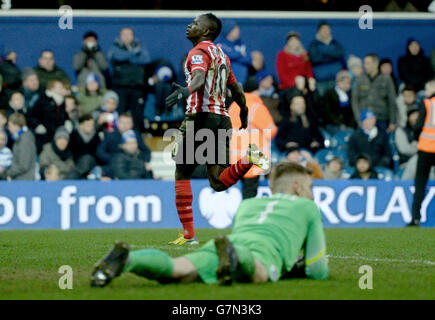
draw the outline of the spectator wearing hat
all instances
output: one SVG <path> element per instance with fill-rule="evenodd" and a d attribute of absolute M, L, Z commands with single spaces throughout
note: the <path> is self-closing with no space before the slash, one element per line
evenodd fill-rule
<path fill-rule="evenodd" d="M 219 37 L 216 41 L 216 45 L 221 48 L 230 59 L 232 71 L 238 82 L 243 85 L 248 79 L 248 72 L 249 68 L 252 64 L 252 60 L 251 55 L 247 48 L 245 44 L 242 40 L 240 36 L 240 28 L 238 24 L 234 20 L 230 20 L 223 23 L 222 31 Z"/>
<path fill-rule="evenodd" d="M 44 145 L 41 153 L 39 157 L 39 162 L 41 174 L 41 178 L 45 178 L 45 174 L 47 170 L 50 166 L 55 166 L 58 170 L 59 181 L 65 179 L 69 172 L 73 170 L 75 166 L 72 153 L 69 148 L 69 144 L 70 136 L 67 130 L 63 127 L 59 127 L 56 132 L 52 141 Z"/>
<path fill-rule="evenodd" d="M 336 180 L 343 179 L 343 171 L 342 173 L 343 163 L 340 157 L 334 157 L 333 158 L 329 160 L 324 171 L 324 179 L 327 180 Z"/>
<path fill-rule="evenodd" d="M 393 64 L 390 58 L 384 58 L 380 60 L 379 67 L 379 72 L 382 74 L 390 76 L 392 78 L 396 92 L 397 92 L 398 87 L 397 80 L 393 72 Z"/>
<path fill-rule="evenodd" d="M 425 56 L 424 52 L 419 43 L 416 39 L 411 37 L 407 41 L 406 54 L 400 57 L 398 61 L 398 71 L 401 81 L 407 84 L 413 85 L 413 86 L 417 92 L 424 89 L 425 84 L 433 75 L 432 69 L 431 67 L 429 58 Z"/>
<path fill-rule="evenodd" d="M 312 68 L 309 56 L 307 52 L 304 48 L 301 42 L 299 33 L 291 31 L 287 35 L 287 41 L 283 49 L 278 52 L 276 60 L 276 68 L 279 81 L 279 89 L 283 91 L 296 85 L 296 76 L 304 76 L 311 82 L 315 82 L 312 70 Z"/>
<path fill-rule="evenodd" d="M 29 110 L 33 107 L 41 95 L 38 76 L 35 71 L 31 68 L 28 67 L 23 70 L 22 75 L 22 81 L 21 92 L 23 93 L 25 102 L 25 107 Z"/>
<path fill-rule="evenodd" d="M 397 118 L 396 93 L 391 76 L 386 75 L 379 73 L 379 57 L 375 54 L 367 54 L 364 59 L 364 65 L 365 73 L 356 79 L 354 88 L 352 89 L 351 96 L 351 105 L 353 110 L 355 121 L 358 121 L 362 110 L 366 109 L 370 109 L 376 114 L 377 124 L 379 128 L 388 132 L 393 132 L 397 125 Z"/>
<path fill-rule="evenodd" d="M 279 126 L 276 138 L 276 145 L 282 153 L 290 147 L 295 147 L 307 149 L 314 154 L 315 152 L 324 147 L 324 139 L 318 128 L 316 119 L 312 118 L 309 113 L 306 112 L 306 102 L 304 96 L 297 94 L 291 98 L 289 109 L 291 115 L 284 117 Z"/>
<path fill-rule="evenodd" d="M 72 153 L 76 168 L 67 174 L 67 179 L 82 179 L 86 178 L 90 171 L 97 165 L 96 154 L 97 148 L 101 141 L 95 127 L 95 121 L 90 114 L 80 116 L 79 121 L 79 126 L 75 129 L 74 129 L 70 135 L 70 149 Z"/>
<path fill-rule="evenodd" d="M 45 90 L 49 81 L 54 80 L 59 80 L 63 83 L 70 84 L 70 81 L 66 73 L 60 68 L 56 65 L 55 60 L 54 53 L 50 50 L 46 49 L 42 51 L 40 56 L 38 60 L 38 65 L 34 69 L 38 76 L 40 88 L 43 90 Z"/>
<path fill-rule="evenodd" d="M 77 98 L 79 105 L 79 110 L 81 115 L 92 114 L 92 112 L 96 110 L 101 106 L 103 101 L 103 97 L 106 92 L 106 89 L 100 87 L 100 79 L 97 74 L 92 73 L 88 73 L 86 80 L 86 85 L 79 88 L 79 92 Z"/>
<path fill-rule="evenodd" d="M 371 162 L 373 166 L 391 167 L 392 157 L 387 134 L 383 130 L 379 130 L 376 124 L 376 117 L 375 113 L 367 109 L 361 111 L 359 121 L 360 125 L 350 137 L 348 143 L 348 157 L 350 165 L 355 165 L 358 155 L 365 153 L 371 155 Z"/>
<path fill-rule="evenodd" d="M 294 162 L 308 168 L 312 170 L 313 173 L 312 176 L 313 179 L 320 179 L 324 178 L 322 170 L 320 166 L 317 162 L 311 155 L 310 153 L 296 146 L 292 146 L 287 148 L 285 152 L 286 156 L 282 161 Z"/>
<path fill-rule="evenodd" d="M 110 90 L 105 93 L 103 97 L 103 102 L 100 108 L 94 111 L 93 111 L 92 115 L 97 123 L 97 131 L 103 131 L 105 136 L 110 133 L 111 133 L 116 129 L 119 116 L 117 109 L 119 100 L 119 98 L 115 91 Z"/>
<path fill-rule="evenodd" d="M 314 75 L 317 82 L 317 87 L 321 96 L 329 89 L 333 88 L 335 85 L 335 79 L 336 75 L 340 70 L 345 69 L 344 56 L 345 51 L 342 45 L 332 37 L 330 25 L 324 20 L 319 22 L 315 39 L 313 39 L 309 46 L 309 54 L 313 69 Z"/>
<path fill-rule="evenodd" d="M 11 166 L 0 174 L 0 179 L 13 180 L 35 180 L 36 157 L 37 155 L 34 134 L 27 128 L 26 119 L 21 113 L 14 113 L 8 117 L 8 130 L 11 135 L 11 137 L 14 141 L 12 151 L 13 157 Z"/>
<path fill-rule="evenodd" d="M 358 57 L 352 54 L 350 54 L 347 61 L 347 70 L 348 70 L 352 77 L 352 83 L 351 88 L 353 89 L 355 81 L 355 79 L 362 75 L 363 71 L 363 67 L 362 60 Z"/>
<path fill-rule="evenodd" d="M 375 170 L 373 169 L 372 162 L 370 155 L 369 155 L 365 153 L 361 153 L 356 157 L 355 164 L 355 170 L 353 174 L 351 175 L 350 179 L 360 179 L 364 180 L 373 179 L 378 179 L 378 176 Z"/>
<path fill-rule="evenodd" d="M 77 85 L 84 88 L 87 84 L 87 78 L 90 73 L 95 74 L 99 80 L 99 88 L 107 88 L 106 79 L 105 77 L 108 77 L 108 63 L 105 54 L 101 50 L 98 43 L 98 37 L 96 33 L 92 31 L 89 31 L 84 34 L 82 42 L 82 49 L 73 55 L 73 65 L 77 78 Z"/>
<path fill-rule="evenodd" d="M 10 96 L 10 93 L 19 89 L 21 84 L 21 73 L 20 69 L 16 66 L 17 60 L 17 55 L 14 50 L 6 47 L 3 51 L 2 56 L 3 61 L 0 62 L 0 73 L 3 78 L 3 88 L 6 94 Z"/>
<path fill-rule="evenodd" d="M 326 91 L 323 98 L 324 103 L 326 128 L 332 135 L 338 131 L 356 127 L 352 109 L 350 104 L 351 100 L 350 95 L 350 91 L 352 79 L 350 72 L 344 70 L 337 72 L 336 79 L 336 83 L 335 87 Z"/>
<path fill-rule="evenodd" d="M 116 153 L 110 163 L 112 170 L 114 179 L 143 179 L 152 178 L 152 172 L 147 170 L 147 166 L 143 159 L 144 159 L 144 156 L 139 148 L 136 133 L 132 130 L 128 130 L 122 134 L 122 141 L 120 147 L 121 151 Z"/>
<path fill-rule="evenodd" d="M 141 151 L 141 155 L 143 155 L 143 160 L 146 164 L 148 169 L 146 170 L 150 170 L 149 163 L 151 159 L 151 152 L 143 140 L 140 133 L 136 130 L 133 129 L 133 120 L 131 114 L 127 113 L 124 113 L 119 115 L 116 129 L 112 132 L 107 134 L 103 141 L 98 145 L 97 152 L 97 160 L 101 163 L 103 171 L 103 175 L 107 177 L 113 177 L 112 169 L 110 165 L 110 161 L 117 152 L 121 152 L 120 146 L 122 142 L 122 136 L 126 131 L 132 130 L 135 132 L 138 144 L 138 146 Z"/>
<path fill-rule="evenodd" d="M 416 101 L 416 97 L 417 93 L 412 85 L 405 85 L 396 99 L 396 103 L 398 111 L 397 118 L 398 126 L 404 128 L 407 126 L 408 116 L 408 112 L 413 109 L 418 108 Z"/>
<path fill-rule="evenodd" d="M 144 95 L 145 73 L 145 67 L 150 61 L 150 56 L 147 49 L 135 38 L 133 30 L 128 27 L 123 27 L 120 32 L 120 38 L 115 40 L 108 53 L 108 57 L 112 64 L 113 69 L 112 84 L 112 88 L 119 96 L 119 103 L 118 108 L 120 113 L 130 111 L 133 116 L 135 128 L 141 132 L 144 131 L 143 115 L 144 111 Z"/>
<path fill-rule="evenodd" d="M 278 93 L 277 95 L 276 89 L 274 85 L 274 79 L 272 74 L 268 71 L 264 69 L 262 69 L 257 72 L 255 76 L 257 91 L 258 89 L 258 95 L 262 97 L 271 98 L 278 98 Z"/>
<path fill-rule="evenodd" d="M 4 129 L 0 129 L 0 174 L 10 167 L 12 163 L 13 156 L 12 152 L 7 146 L 8 139 L 8 135 L 6 131 Z"/>

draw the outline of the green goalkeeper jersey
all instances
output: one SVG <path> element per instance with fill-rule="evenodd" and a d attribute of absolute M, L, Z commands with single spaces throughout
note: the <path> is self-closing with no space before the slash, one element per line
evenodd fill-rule
<path fill-rule="evenodd" d="M 253 253 L 268 269 L 271 280 L 277 280 L 292 269 L 298 258 L 300 251 L 304 250 L 305 264 L 305 272 L 308 277 L 319 279 L 326 279 L 329 275 L 329 271 L 326 253 L 325 237 L 323 231 L 321 215 L 318 208 L 312 200 L 292 195 L 280 194 L 275 194 L 271 197 L 255 198 L 249 199 L 242 202 L 234 218 L 232 232 L 229 237 L 235 244 L 239 243 L 249 247 Z"/>

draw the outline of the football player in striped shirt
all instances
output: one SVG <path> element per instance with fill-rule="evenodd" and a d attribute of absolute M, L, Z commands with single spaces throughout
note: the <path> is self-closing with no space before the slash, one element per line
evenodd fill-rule
<path fill-rule="evenodd" d="M 248 110 L 242 87 L 238 83 L 232 71 L 230 61 L 227 55 L 217 46 L 213 42 L 218 36 L 222 27 L 221 21 L 214 14 L 208 13 L 197 17 L 186 29 L 186 37 L 192 42 L 193 46 L 188 55 L 185 65 L 185 71 L 187 87 L 183 87 L 177 84 L 173 84 L 175 91 L 167 97 L 166 104 L 168 108 L 183 99 L 187 99 L 187 108 L 184 120 L 179 129 L 179 133 L 176 137 L 173 152 L 176 163 L 175 181 L 176 205 L 179 216 L 184 232 L 174 241 L 169 243 L 178 245 L 199 243 L 194 230 L 192 206 L 192 195 L 190 179 L 197 165 L 202 164 L 207 164 L 207 174 L 212 188 L 216 191 L 224 191 L 237 182 L 254 164 L 265 170 L 269 169 L 269 160 L 261 153 L 256 145 L 249 145 L 246 156 L 233 165 L 229 165 L 229 147 L 232 127 L 230 118 L 225 106 L 225 101 L 228 88 L 234 101 L 240 106 L 241 129 L 246 129 L 247 125 Z M 213 142 L 210 146 L 209 135 L 207 135 L 204 143 L 204 129 L 213 136 Z M 207 144 L 205 157 L 203 144 Z"/>

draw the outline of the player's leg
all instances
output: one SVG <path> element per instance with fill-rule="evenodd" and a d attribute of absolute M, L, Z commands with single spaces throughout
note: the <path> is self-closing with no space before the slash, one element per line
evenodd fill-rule
<path fill-rule="evenodd" d="M 419 151 L 418 154 L 417 166 L 417 170 L 415 178 L 415 190 L 412 208 L 412 222 L 408 225 L 419 225 L 420 219 L 421 218 L 420 213 L 421 205 L 424 198 L 426 185 L 428 180 L 429 174 L 431 167 L 431 157 L 427 153 Z"/>
<path fill-rule="evenodd" d="M 225 236 L 219 236 L 214 240 L 219 260 L 219 265 L 216 271 L 219 283 L 222 285 L 230 285 L 232 281 L 243 282 L 263 283 L 268 281 L 268 275 L 266 267 L 257 259 L 247 247 L 240 245 L 234 244 Z"/>

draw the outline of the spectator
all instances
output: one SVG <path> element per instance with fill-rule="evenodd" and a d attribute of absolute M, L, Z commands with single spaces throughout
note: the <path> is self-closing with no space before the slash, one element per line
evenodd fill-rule
<path fill-rule="evenodd" d="M 155 99 L 155 112 L 156 120 L 159 121 L 162 114 L 169 115 L 169 110 L 166 109 L 165 99 L 168 95 L 172 93 L 172 88 L 171 83 L 176 81 L 176 73 L 171 63 L 164 59 L 158 59 L 149 64 L 148 72 L 151 76 L 149 77 L 147 82 L 149 91 L 154 93 Z"/>
<path fill-rule="evenodd" d="M 26 109 L 29 110 L 33 107 L 41 95 L 38 76 L 35 71 L 31 68 L 24 68 L 22 75 L 22 85 L 21 90 L 24 96 Z"/>
<path fill-rule="evenodd" d="M 389 12 L 418 12 L 418 10 L 412 3 L 412 2 L 405 0 L 390 0 L 384 9 L 384 11 Z"/>
<path fill-rule="evenodd" d="M 80 112 L 79 114 L 78 102 L 75 96 L 73 95 L 67 95 L 69 96 L 65 96 L 65 111 L 67 114 L 68 118 L 65 122 L 64 125 L 68 132 L 70 133 L 74 130 L 73 129 L 78 127 L 79 122 Z"/>
<path fill-rule="evenodd" d="M 351 100 L 350 97 L 350 92 L 352 77 L 349 71 L 342 70 L 337 73 L 336 78 L 336 83 L 335 88 L 326 91 L 323 98 L 324 102 L 325 116 L 327 125 L 326 128 L 332 135 L 341 130 L 345 130 L 351 128 L 355 128 L 356 124 L 354 120 L 353 112 L 350 104 Z"/>
<path fill-rule="evenodd" d="M 360 125 L 356 131 L 350 136 L 348 144 L 348 158 L 351 166 L 355 165 L 358 157 L 361 153 L 365 153 L 371 155 L 371 163 L 374 167 L 378 166 L 385 167 L 390 167 L 392 158 L 387 134 L 376 126 L 376 116 L 372 111 L 365 109 L 361 112 L 360 119 Z"/>
<path fill-rule="evenodd" d="M 305 148 L 314 153 L 324 146 L 323 136 L 321 134 L 315 120 L 308 116 L 306 112 L 306 103 L 304 97 L 300 95 L 297 95 L 292 98 L 290 105 L 290 116 L 283 119 L 279 127 L 276 142 L 278 148 L 282 153 L 290 147 Z"/>
<path fill-rule="evenodd" d="M 117 127 L 113 132 L 108 134 L 105 138 L 99 145 L 97 149 L 97 158 L 99 162 L 103 165 L 103 175 L 109 177 L 113 177 L 110 165 L 110 160 L 117 152 L 121 152 L 120 145 L 122 142 L 122 135 L 126 132 L 133 129 L 133 120 L 131 114 L 127 113 L 119 114 L 119 117 Z M 144 157 L 143 159 L 147 166 L 147 170 L 150 171 L 150 167 L 149 163 L 151 159 L 151 153 L 148 147 L 144 143 L 140 133 L 136 129 L 135 131 L 139 149 Z"/>
<path fill-rule="evenodd" d="M 26 127 L 26 118 L 21 114 L 15 113 L 8 117 L 8 129 L 14 141 L 12 151 L 13 157 L 11 166 L 0 174 L 0 178 L 10 180 L 35 180 L 36 156 L 37 156 L 36 151 L 35 139 L 33 133 Z"/>
<path fill-rule="evenodd" d="M 116 153 L 110 163 L 112 170 L 114 179 L 143 179 L 152 178 L 152 173 L 147 170 L 147 165 L 143 160 L 145 156 L 139 148 L 137 139 L 136 134 L 133 130 L 128 130 L 122 134 L 122 144 L 120 145 L 121 151 Z"/>
<path fill-rule="evenodd" d="M 240 114 L 240 107 L 234 102 L 231 106 L 228 111 L 231 120 L 233 131 L 230 144 L 230 163 L 236 163 L 245 154 L 249 144 L 252 143 L 256 144 L 265 155 L 270 158 L 271 141 L 275 136 L 277 132 L 277 128 L 273 120 L 271 115 L 259 95 L 259 91 L 254 91 L 250 93 L 245 93 L 246 101 L 246 105 L 248 108 L 248 123 L 247 130 L 237 130 L 241 127 Z M 242 180 L 243 190 L 243 199 L 254 197 L 257 195 L 257 190 L 259 183 L 259 175 L 264 172 L 257 167 L 252 167 L 245 175 Z"/>
<path fill-rule="evenodd" d="M 317 161 L 312 157 L 310 153 L 305 150 L 301 150 L 299 147 L 293 146 L 286 149 L 286 156 L 284 161 L 292 162 L 297 163 L 312 170 L 313 173 L 312 176 L 313 179 L 323 179 L 323 173 L 321 168 Z"/>
<path fill-rule="evenodd" d="M 273 98 L 278 98 L 278 94 L 276 93 L 276 89 L 274 85 L 274 79 L 272 74 L 266 70 L 262 69 L 257 72 L 255 76 L 257 91 L 258 89 L 258 95 L 262 97 Z"/>
<path fill-rule="evenodd" d="M 295 86 L 295 78 L 298 76 L 304 76 L 309 79 L 314 79 L 311 63 L 308 54 L 302 45 L 299 33 L 291 31 L 287 35 L 287 42 L 283 49 L 279 51 L 276 60 L 276 69 L 280 84 L 279 85 L 279 90 L 286 90 L 291 87 Z"/>
<path fill-rule="evenodd" d="M 119 116 L 117 109 L 118 104 L 119 100 L 118 95 L 113 91 L 107 91 L 103 98 L 103 102 L 100 108 L 92 113 L 93 118 L 97 121 L 98 129 L 103 131 L 105 137 L 109 133 L 113 132 L 116 129 Z"/>
<path fill-rule="evenodd" d="M 103 97 L 107 89 L 100 87 L 100 79 L 97 74 L 92 73 L 88 73 L 86 80 L 86 86 L 79 88 L 79 92 L 77 98 L 79 105 L 79 110 L 81 115 L 90 114 L 96 110 L 102 105 Z"/>
<path fill-rule="evenodd" d="M 379 67 L 379 72 L 382 74 L 391 76 L 391 77 L 393 81 L 396 92 L 397 92 L 398 88 L 397 80 L 393 72 L 393 65 L 391 59 L 387 58 L 384 58 L 380 60 Z"/>
<path fill-rule="evenodd" d="M 13 157 L 12 151 L 7 147 L 7 144 L 8 136 L 5 130 L 0 129 L 0 174 L 1 174 L 7 169 L 11 166 Z"/>
<path fill-rule="evenodd" d="M 355 79 L 362 75 L 363 71 L 362 60 L 358 57 L 352 54 L 351 54 L 348 59 L 347 62 L 347 68 L 350 73 L 352 77 L 352 87 L 353 89 Z"/>
<path fill-rule="evenodd" d="M 39 163 L 40 167 L 41 175 L 44 180 L 45 176 L 45 173 L 50 166 L 55 166 L 58 170 L 58 180 L 64 180 L 70 171 L 74 170 L 74 162 L 73 157 L 68 145 L 69 143 L 70 136 L 67 130 L 63 127 L 59 127 L 56 131 L 53 141 L 50 142 L 44 145 L 41 153 L 39 157 Z"/>
<path fill-rule="evenodd" d="M 376 171 L 372 168 L 371 158 L 368 154 L 362 153 L 357 156 L 355 164 L 355 172 L 351 175 L 350 179 L 360 179 L 364 180 L 373 179 L 378 179 L 378 177 Z"/>
<path fill-rule="evenodd" d="M 329 160 L 326 166 L 324 173 L 324 179 L 327 180 L 336 180 L 343 179 L 343 174 L 342 172 L 343 164 L 342 160 L 338 157 L 334 157 L 330 160 Z"/>
<path fill-rule="evenodd" d="M 417 121 L 419 114 L 419 110 L 417 106 L 407 112 L 407 120 L 406 125 L 402 127 L 398 127 L 395 132 L 395 144 L 396 144 L 400 159 L 400 168 L 405 169 L 402 175 L 402 179 L 412 179 L 415 177 L 415 173 L 417 161 L 417 157 L 416 155 L 418 150 L 417 148 L 418 142 L 417 138 L 418 136 Z M 414 156 L 415 159 L 412 161 L 409 160 Z"/>
<path fill-rule="evenodd" d="M 396 94 L 393 81 L 390 76 L 379 73 L 379 60 L 377 55 L 373 54 L 370 54 L 364 57 L 364 63 L 365 73 L 356 79 L 355 86 L 351 94 L 351 103 L 355 119 L 358 122 L 362 109 L 370 109 L 375 113 L 378 120 L 378 126 L 381 130 L 385 130 L 392 133 L 395 129 L 397 124 L 397 109 L 395 101 L 396 97 Z"/>
<path fill-rule="evenodd" d="M 2 109 L 0 109 L 0 131 L 4 131 L 7 130 L 6 123 L 7 125 L 7 115 L 6 110 Z"/>
<path fill-rule="evenodd" d="M 45 180 L 46 181 L 57 181 L 61 180 L 60 175 L 59 169 L 54 165 L 51 165 L 47 167 L 44 172 Z"/>
<path fill-rule="evenodd" d="M 43 50 L 38 61 L 38 65 L 34 69 L 38 76 L 40 88 L 43 90 L 45 90 L 50 80 L 59 80 L 63 83 L 64 82 L 71 83 L 66 73 L 55 64 L 55 60 L 53 52 L 50 50 Z"/>
<path fill-rule="evenodd" d="M 329 89 L 334 88 L 336 74 L 341 70 L 345 68 L 344 61 L 344 48 L 339 42 L 332 37 L 330 25 L 326 21 L 322 20 L 318 25 L 317 33 L 314 40 L 310 43 L 309 50 L 309 55 L 313 68 L 314 76 L 317 81 L 317 87 L 321 96 Z"/>
<path fill-rule="evenodd" d="M 74 170 L 68 173 L 66 179 L 82 179 L 86 178 L 90 171 L 97 165 L 96 156 L 96 150 L 100 142 L 100 139 L 95 129 L 95 123 L 93 117 L 89 115 L 84 115 L 79 118 L 79 126 L 75 129 L 73 131 L 70 136 L 70 149 L 72 153 L 75 166 Z"/>
<path fill-rule="evenodd" d="M 227 54 L 230 60 L 233 73 L 239 83 L 243 84 L 247 81 L 248 75 L 248 70 L 252 63 L 250 54 L 248 51 L 246 46 L 240 37 L 240 28 L 238 24 L 234 21 L 226 21 L 223 25 L 221 36 L 217 39 L 216 44 L 219 47 Z"/>
<path fill-rule="evenodd" d="M 29 128 L 33 130 L 36 135 L 37 150 L 40 154 L 43 145 L 49 142 L 53 139 L 56 128 L 64 125 L 66 120 L 68 120 L 68 115 L 65 110 L 65 105 L 64 101 L 65 89 L 61 81 L 57 80 L 50 80 L 45 91 L 34 105 L 34 107 L 27 112 L 27 117 L 29 124 Z"/>
<path fill-rule="evenodd" d="M 398 121 L 398 125 L 404 128 L 407 126 L 408 116 L 409 111 L 418 107 L 416 103 L 416 93 L 412 85 L 405 85 L 402 90 L 400 95 L 396 98 L 396 103 L 398 110 L 398 116 L 397 114 Z"/>
<path fill-rule="evenodd" d="M 263 53 L 257 50 L 251 52 L 251 62 L 252 60 L 251 66 L 248 67 L 248 78 L 246 82 L 245 81 L 245 85 L 250 81 L 256 81 L 255 77 L 257 73 L 261 70 L 265 70 L 264 57 Z"/>
<path fill-rule="evenodd" d="M 130 109 L 133 116 L 135 128 L 141 132 L 144 131 L 143 115 L 144 111 L 144 97 L 143 92 L 145 73 L 145 65 L 150 62 L 150 57 L 146 48 L 142 46 L 134 36 L 133 29 L 126 27 L 121 30 L 120 34 L 120 38 L 115 41 L 110 50 L 108 55 L 113 67 L 112 88 L 119 96 L 119 103 L 118 107 L 120 114 Z"/>
<path fill-rule="evenodd" d="M 21 73 L 19 69 L 16 64 L 17 62 L 17 55 L 15 51 L 11 49 L 4 49 L 3 52 L 2 57 L 4 60 L 0 62 L 0 73 L 3 78 L 3 86 L 6 94 L 11 94 L 9 93 L 15 91 L 20 88 L 21 82 Z"/>
<path fill-rule="evenodd" d="M 431 77 L 433 73 L 431 67 L 429 58 L 425 56 L 422 48 L 417 40 L 413 38 L 408 38 L 407 44 L 406 55 L 400 57 L 398 61 L 398 70 L 400 79 L 406 84 L 413 85 L 417 92 L 423 89 L 425 84 Z"/>
<path fill-rule="evenodd" d="M 7 116 L 9 116 L 14 113 L 20 113 L 24 115 L 25 116 L 27 112 L 27 110 L 25 106 L 25 100 L 23 95 L 20 91 L 16 91 L 11 94 L 9 102 L 9 107 L 7 111 Z"/>
<path fill-rule="evenodd" d="M 100 82 L 100 88 L 106 88 L 107 86 L 105 77 L 108 73 L 108 65 L 105 54 L 101 50 L 98 44 L 98 37 L 96 33 L 92 31 L 89 31 L 84 34 L 82 42 L 82 50 L 73 55 L 73 66 L 76 73 L 77 79 L 77 85 L 80 87 L 85 87 L 87 84 L 87 78 L 90 73 L 95 74 L 98 78 Z"/>

